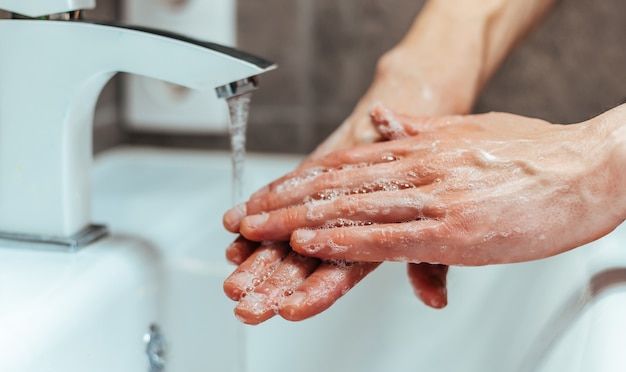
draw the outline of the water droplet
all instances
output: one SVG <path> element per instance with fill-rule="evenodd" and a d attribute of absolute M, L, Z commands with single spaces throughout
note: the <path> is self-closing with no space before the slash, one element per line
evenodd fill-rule
<path fill-rule="evenodd" d="M 396 156 L 392 154 L 385 154 L 381 156 L 381 161 L 386 162 L 391 162 L 399 160 L 401 160 L 401 157 Z"/>

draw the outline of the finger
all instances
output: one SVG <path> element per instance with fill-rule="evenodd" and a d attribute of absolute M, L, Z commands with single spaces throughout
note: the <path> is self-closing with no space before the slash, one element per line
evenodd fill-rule
<path fill-rule="evenodd" d="M 305 184 L 319 182 L 319 178 L 328 178 L 333 179 L 337 173 L 342 173 L 342 171 L 356 170 L 360 168 L 371 167 L 380 164 L 394 162 L 401 159 L 409 154 L 414 155 L 419 155 L 420 151 L 425 153 L 432 151 L 431 143 L 425 143 L 421 146 L 417 146 L 413 143 L 397 141 L 395 142 L 383 142 L 361 146 L 357 148 L 339 151 L 330 154 L 315 162 L 315 165 L 301 168 L 278 179 L 253 194 L 247 206 L 249 214 L 265 210 L 262 204 L 259 208 L 252 202 L 258 199 L 263 199 L 274 193 L 279 193 L 298 188 Z"/>
<path fill-rule="evenodd" d="M 243 236 L 238 236 L 234 242 L 226 249 L 226 257 L 229 262 L 238 265 L 242 264 L 256 249 L 260 244 L 257 242 L 253 242 L 244 238 Z"/>
<path fill-rule="evenodd" d="M 291 237 L 291 245 L 293 250 L 307 256 L 317 257 L 326 260 L 336 260 L 378 262 L 389 261 L 442 263 L 449 264 L 453 261 L 458 260 L 457 253 L 453 248 L 449 231 L 441 220 L 423 220 L 403 223 L 311 230 L 303 229 L 294 231 Z M 446 246 L 445 250 L 440 248 Z"/>
<path fill-rule="evenodd" d="M 366 194 L 358 194 L 341 197 L 329 202 L 312 202 L 263 214 L 248 216 L 241 222 L 241 233 L 248 239 L 256 241 L 285 241 L 289 239 L 293 231 L 299 229 L 311 229 L 395 223 L 425 219 L 434 219 L 446 216 L 447 208 L 439 203 L 428 191 L 430 187 L 408 190 L 413 185 L 403 183 L 389 184 L 389 188 L 398 188 L 394 191 L 383 191 Z"/>
<path fill-rule="evenodd" d="M 367 170 L 356 168 L 345 169 L 340 171 L 325 172 L 313 178 L 292 179 L 277 187 L 263 198 L 249 200 L 247 208 L 249 214 L 257 214 L 264 211 L 270 211 L 304 203 L 313 200 L 326 200 L 346 194 L 377 189 L 381 189 L 385 186 L 379 184 L 389 179 L 389 175 L 404 174 L 392 164 L 366 166 Z M 382 180 L 377 183 L 371 180 Z"/>
<path fill-rule="evenodd" d="M 434 121 L 433 117 L 415 117 L 398 114 L 396 114 L 385 108 L 378 106 L 373 109 L 370 114 L 371 121 L 379 134 L 384 138 L 390 140 L 396 140 L 416 135 L 423 131 L 423 127 Z"/>
<path fill-rule="evenodd" d="M 246 203 L 242 203 L 229 210 L 224 214 L 223 219 L 223 225 L 227 231 L 234 233 L 239 233 L 239 227 L 242 220 L 247 214 L 247 208 Z"/>
<path fill-rule="evenodd" d="M 348 146 L 337 143 L 331 146 L 329 142 L 330 136 L 326 142 L 307 157 L 296 169 L 270 184 L 263 187 L 252 194 L 251 199 L 262 197 L 272 190 L 272 186 L 285 180 L 291 178 L 296 177 L 301 173 L 313 168 L 318 169 L 339 167 L 346 164 L 356 164 L 363 163 L 370 160 L 371 156 L 365 154 L 361 151 L 352 149 L 357 145 L 356 141 Z M 372 130 L 371 140 L 360 142 L 361 145 L 376 142 L 377 134 Z M 379 159 L 374 159 L 374 161 L 388 161 L 389 155 Z M 348 127 L 343 127 L 341 130 L 344 135 Z M 368 123 L 367 128 L 374 128 Z"/>
<path fill-rule="evenodd" d="M 434 167 L 426 166 L 417 170 L 415 165 L 408 162 L 395 162 L 387 164 L 378 164 L 355 169 L 349 169 L 328 173 L 311 180 L 303 180 L 295 182 L 284 187 L 277 188 L 262 198 L 249 200 L 247 207 L 247 214 L 252 215 L 297 205 L 311 201 L 322 200 L 331 200 L 341 196 L 411 188 L 433 183 L 440 176 Z"/>
<path fill-rule="evenodd" d="M 365 277 L 380 265 L 380 263 L 368 263 L 364 262 L 348 263 L 340 263 L 328 261 L 324 261 L 295 291 L 292 295 L 286 298 L 279 310 L 279 314 L 285 319 L 293 321 L 298 321 L 306 319 L 318 314 L 329 308 L 332 305 Z"/>
<path fill-rule="evenodd" d="M 430 132 L 434 130 L 461 122 L 465 116 L 458 115 L 438 117 L 426 116 L 411 116 L 393 112 L 382 107 L 376 107 L 370 112 L 370 117 L 374 126 L 381 135 L 386 138 L 396 140 L 417 135 L 421 133 Z"/>
<path fill-rule="evenodd" d="M 280 307 L 284 300 L 292 294 L 294 290 L 319 264 L 320 260 L 302 256 L 292 251 L 268 278 L 261 284 L 243 298 L 235 308 L 235 314 L 241 321 L 247 324 L 258 324 L 269 319 L 278 313 Z"/>
<path fill-rule="evenodd" d="M 409 278 L 411 284 L 417 297 L 425 304 L 433 308 L 439 309 L 444 308 L 447 304 L 447 298 L 446 277 L 448 269 L 446 265 L 422 263 L 417 264 L 409 263 L 407 266 L 407 271 Z"/>
<path fill-rule="evenodd" d="M 289 246 L 284 243 L 276 243 L 259 246 L 225 281 L 223 287 L 225 294 L 233 300 L 238 301 L 248 293 L 252 291 L 267 279 L 278 266 L 290 250 Z"/>

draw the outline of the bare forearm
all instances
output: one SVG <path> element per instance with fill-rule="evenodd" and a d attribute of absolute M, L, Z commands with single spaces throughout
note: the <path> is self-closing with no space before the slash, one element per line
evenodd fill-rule
<path fill-rule="evenodd" d="M 468 112 L 482 87 L 493 74 L 510 51 L 553 5 L 557 0 L 429 0 L 403 40 L 381 59 L 381 70 L 401 69 L 410 70 L 414 67 L 414 71 L 436 70 L 441 85 L 445 85 L 441 91 L 455 91 L 454 95 L 446 100 L 451 106 L 442 111 L 462 113 Z"/>

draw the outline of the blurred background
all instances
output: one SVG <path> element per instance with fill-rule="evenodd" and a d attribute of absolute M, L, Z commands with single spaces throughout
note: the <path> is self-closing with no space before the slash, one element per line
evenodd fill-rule
<path fill-rule="evenodd" d="M 233 3 L 226 0 L 210 1 L 227 4 L 224 13 L 233 20 L 230 44 L 278 63 L 280 69 L 261 76 L 261 88 L 254 94 L 248 133 L 248 150 L 261 152 L 308 153 L 336 128 L 348 114 L 369 85 L 378 57 L 401 39 L 425 1 L 393 0 L 240 0 Z M 626 101 L 626 2 L 619 0 L 592 1 L 584 0 L 562 0 L 545 20 L 509 58 L 485 89 L 475 108 L 476 112 L 505 111 L 541 118 L 557 123 L 570 123 L 584 120 Z M 156 130 L 148 125 L 137 127 L 128 121 L 128 85 L 122 81 L 127 76 L 121 75 L 111 81 L 101 96 L 96 114 L 94 142 L 96 153 L 123 143 L 211 149 L 228 149 L 229 143 L 225 133 L 219 130 Z M 134 21 L 138 14 L 129 17 L 129 9 L 141 12 L 128 4 L 142 2 L 149 6 L 170 8 L 174 14 L 195 0 L 111 0 L 98 2 L 98 9 L 86 13 L 86 19 Z M 211 14 L 206 13 L 207 22 L 211 22 Z"/>

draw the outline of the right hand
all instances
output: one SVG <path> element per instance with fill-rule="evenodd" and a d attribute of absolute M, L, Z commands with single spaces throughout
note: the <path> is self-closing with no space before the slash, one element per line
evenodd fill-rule
<path fill-rule="evenodd" d="M 375 122 L 393 128 L 405 120 L 423 123 L 421 134 L 400 140 L 363 146 L 330 154 L 314 168 L 289 174 L 275 181 L 266 195 L 248 203 L 260 205 L 271 212 L 244 218 L 240 231 L 246 238 L 254 240 L 290 240 L 292 251 L 325 260 L 426 262 L 470 266 L 519 262 L 546 258 L 585 244 L 610 232 L 626 219 L 626 198 L 623 194 L 626 134 L 623 106 L 588 121 L 573 125 L 554 125 L 542 120 L 502 113 L 432 118 L 404 118 L 384 110 L 374 111 Z"/>

